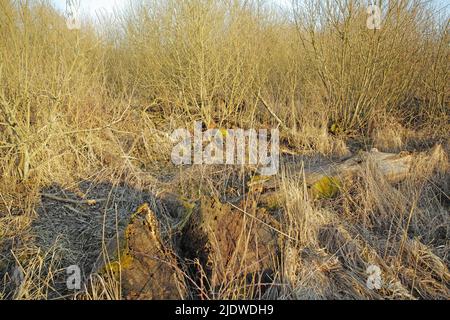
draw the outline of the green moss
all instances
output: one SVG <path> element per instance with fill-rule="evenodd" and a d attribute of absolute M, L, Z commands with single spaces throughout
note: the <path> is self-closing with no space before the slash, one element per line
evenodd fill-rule
<path fill-rule="evenodd" d="M 180 197 L 179 199 L 181 204 L 182 205 L 184 210 L 183 215 L 180 222 L 174 228 L 178 230 L 176 231 L 182 231 L 186 225 L 193 213 L 196 205 L 188 199 L 184 197 Z"/>
<path fill-rule="evenodd" d="M 330 199 L 336 197 L 338 194 L 341 188 L 341 183 L 338 178 L 325 176 L 327 177 L 324 177 L 318 181 L 312 186 L 312 190 L 314 198 Z"/>
<path fill-rule="evenodd" d="M 342 129 L 341 128 L 337 123 L 334 123 L 330 126 L 329 131 L 330 133 L 334 135 L 338 135 L 338 134 L 342 133 Z"/>
<path fill-rule="evenodd" d="M 258 175 L 254 175 L 256 176 L 251 177 L 250 181 L 248 182 L 248 186 L 252 186 L 257 184 L 261 184 L 269 180 L 271 178 L 267 176 Z"/>
<path fill-rule="evenodd" d="M 125 270 L 130 268 L 131 267 L 134 260 L 131 254 L 127 249 L 121 256 L 119 260 L 117 261 L 113 261 L 106 265 L 103 269 L 101 273 L 107 273 L 111 274 L 116 278 L 118 277 L 121 270 Z"/>
<path fill-rule="evenodd" d="M 118 277 L 120 270 L 122 270 L 130 268 L 133 262 L 133 258 L 128 245 L 128 241 L 130 234 L 130 225 L 128 225 L 125 230 L 123 234 L 120 238 L 119 243 L 120 247 L 118 251 L 119 256 L 118 258 L 116 252 L 109 253 L 112 255 L 112 260 L 101 269 L 100 274 L 104 274 L 106 273 L 111 274 L 115 277 Z M 130 219 L 130 224 L 135 220 L 136 216 L 140 213 L 142 208 L 140 207 L 132 216 L 131 221 Z M 144 207 L 145 205 L 141 206 Z"/>

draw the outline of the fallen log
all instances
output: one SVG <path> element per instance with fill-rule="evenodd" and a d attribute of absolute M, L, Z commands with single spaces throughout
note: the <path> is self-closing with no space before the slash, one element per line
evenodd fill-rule
<path fill-rule="evenodd" d="M 376 171 L 390 183 L 397 183 L 402 181 L 408 177 L 414 164 L 421 158 L 426 157 L 431 158 L 437 154 L 442 153 L 442 147 L 438 144 L 430 153 L 424 154 L 416 154 L 405 152 L 397 154 L 380 152 L 376 149 L 366 152 L 362 151 L 350 157 L 337 162 L 330 162 L 323 164 L 312 166 L 305 166 L 304 162 L 296 163 L 286 163 L 282 165 L 282 168 L 290 179 L 300 179 L 304 181 L 309 188 L 311 188 L 315 196 L 331 197 L 338 191 L 344 181 L 349 180 L 356 175 L 370 168 Z M 258 177 L 249 182 L 249 188 L 260 187 L 266 190 L 276 189 L 280 182 L 279 176 L 272 176 L 270 177 Z"/>

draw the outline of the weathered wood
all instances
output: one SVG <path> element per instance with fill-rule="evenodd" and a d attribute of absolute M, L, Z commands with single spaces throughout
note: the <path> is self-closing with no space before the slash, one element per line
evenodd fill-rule
<path fill-rule="evenodd" d="M 95 264 L 94 271 L 106 276 L 113 277 L 120 282 L 121 294 L 124 299 L 141 300 L 182 299 L 186 297 L 186 285 L 183 272 L 178 266 L 177 253 L 173 243 L 173 239 L 167 235 L 163 235 L 163 229 L 155 214 L 150 208 L 148 204 L 143 204 L 133 215 L 125 230 L 109 242 L 106 249 L 106 256 L 100 256 Z"/>
<path fill-rule="evenodd" d="M 306 166 L 303 162 L 297 163 L 286 163 L 282 165 L 283 169 L 289 178 L 304 180 L 308 186 L 312 186 L 324 179 L 331 179 L 341 181 L 345 180 L 366 169 L 371 167 L 378 171 L 388 181 L 392 183 L 396 183 L 405 179 L 408 175 L 414 162 L 416 155 L 404 152 L 397 154 L 380 152 L 376 149 L 373 149 L 369 152 L 362 152 L 337 162 L 331 162 L 324 164 L 312 166 Z M 248 184 L 251 186 L 261 184 L 267 189 L 275 189 L 280 180 L 278 176 L 272 176 L 265 179 L 258 179 Z"/>

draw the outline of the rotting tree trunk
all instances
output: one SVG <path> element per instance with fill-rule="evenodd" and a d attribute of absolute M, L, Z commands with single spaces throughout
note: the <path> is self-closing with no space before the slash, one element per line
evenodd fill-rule
<path fill-rule="evenodd" d="M 289 178 L 304 181 L 308 188 L 310 188 L 314 197 L 331 197 L 337 193 L 343 182 L 347 181 L 370 168 L 385 178 L 390 183 L 399 183 L 409 176 L 414 165 L 420 159 L 429 159 L 434 158 L 443 153 L 441 145 L 438 145 L 428 153 L 419 153 L 415 154 L 404 152 L 397 154 L 380 152 L 376 149 L 373 149 L 369 152 L 360 152 L 339 162 L 329 163 L 323 165 L 311 166 L 306 166 L 302 163 L 287 163 L 282 166 Z M 249 187 L 258 187 L 268 190 L 272 190 L 276 189 L 280 182 L 279 176 L 266 177 L 259 178 L 249 183 Z"/>
<path fill-rule="evenodd" d="M 256 201 L 247 199 L 236 206 L 221 202 L 217 199 L 206 197 L 201 200 L 200 206 L 186 227 L 181 244 L 183 253 L 189 261 L 199 258 L 205 273 L 208 278 L 207 289 L 219 293 L 223 297 L 229 298 L 226 288 L 240 288 L 238 297 L 242 299 L 261 297 L 271 287 L 279 257 L 278 242 L 278 235 L 276 231 L 276 219 L 269 214 L 265 208 L 259 208 Z"/>
<path fill-rule="evenodd" d="M 119 240 L 112 239 L 107 249 L 109 258 L 106 263 L 101 256 L 94 269 L 98 273 L 105 276 L 112 276 L 121 283 L 121 295 L 126 299 L 174 299 L 187 298 L 187 287 L 191 284 L 194 293 L 206 298 L 202 291 L 206 288 L 221 291 L 229 285 L 237 286 L 242 289 L 240 293 L 244 298 L 261 296 L 270 286 L 278 255 L 278 238 L 274 228 L 269 226 L 276 222 L 264 208 L 258 208 L 255 201 L 245 211 L 226 203 L 222 203 L 218 200 L 206 197 L 202 199 L 189 220 L 184 223 L 179 222 L 172 225 L 166 225 L 161 221 L 157 221 L 157 217 L 147 204 L 142 205 L 133 216 Z M 181 265 L 191 265 L 196 259 L 200 263 L 202 270 L 208 278 L 202 289 L 197 285 L 193 285 L 183 272 Z M 167 209 L 171 211 L 183 211 L 178 220 L 185 220 L 182 216 L 191 215 L 189 208 L 173 194 L 162 196 L 169 204 Z M 176 239 L 179 232 L 183 233 L 181 239 Z M 196 276 L 194 271 L 194 281 L 198 280 Z M 238 207 L 246 207 L 243 203 Z"/>
<path fill-rule="evenodd" d="M 162 227 L 155 214 L 145 203 L 134 213 L 124 232 L 120 234 L 119 240 L 113 239 L 107 248 L 109 259 L 100 258 L 95 267 L 99 273 L 105 276 L 111 276 L 121 282 L 121 294 L 124 299 L 139 300 L 150 300 L 183 299 L 186 295 L 186 286 L 182 270 L 178 267 L 177 254 L 172 238 L 164 237 Z"/>

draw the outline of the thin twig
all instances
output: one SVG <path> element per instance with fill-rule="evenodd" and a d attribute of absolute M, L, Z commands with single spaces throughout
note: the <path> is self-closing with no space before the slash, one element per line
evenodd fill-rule
<path fill-rule="evenodd" d="M 288 131 L 290 130 L 285 124 L 275 113 L 270 107 L 269 105 L 259 93 L 258 96 L 258 97 L 260 101 L 261 101 L 263 105 L 275 119 L 284 130 Z"/>
<path fill-rule="evenodd" d="M 103 198 L 101 199 L 95 199 L 81 200 L 77 200 L 66 198 L 59 197 L 55 195 L 45 193 L 41 193 L 41 197 L 42 196 L 49 199 L 64 202 L 74 204 L 83 204 L 94 205 L 98 203 L 106 201 L 107 200 Z"/>

